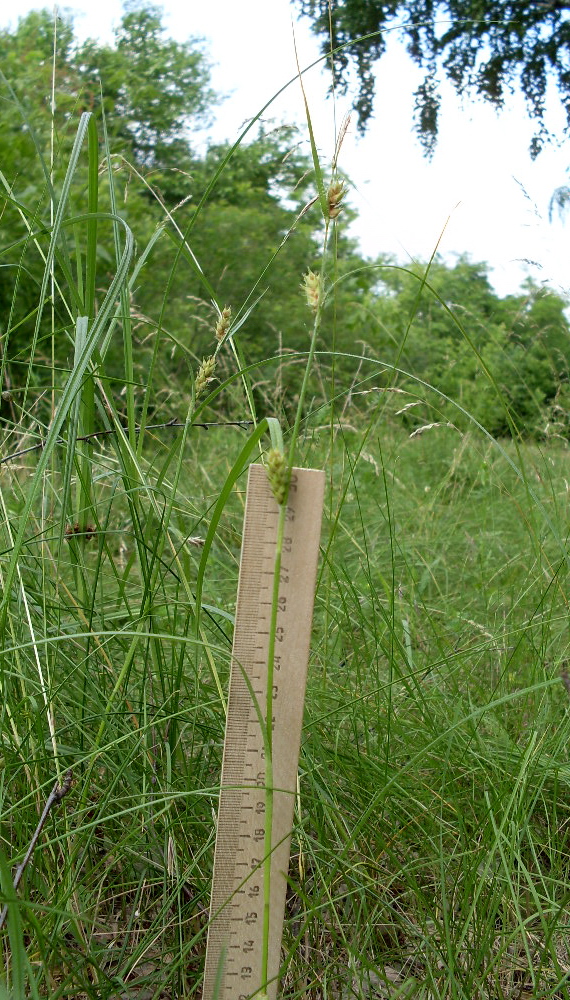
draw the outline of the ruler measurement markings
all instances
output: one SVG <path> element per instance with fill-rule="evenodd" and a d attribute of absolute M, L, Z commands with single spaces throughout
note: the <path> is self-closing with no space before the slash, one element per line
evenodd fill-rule
<path fill-rule="evenodd" d="M 207 958 L 203 992 L 204 1000 L 212 1000 L 219 960 L 226 953 L 220 992 L 224 1000 L 242 1000 L 259 989 L 263 912 L 263 871 L 265 799 L 265 751 L 257 712 L 238 663 L 248 672 L 263 718 L 265 714 L 267 653 L 272 601 L 266 599 L 271 587 L 279 510 L 270 492 L 263 467 L 253 466 L 250 470 L 238 598 L 218 828 Z M 270 948 L 270 1000 L 275 994 L 278 968 L 298 753 L 291 749 L 291 731 L 300 738 L 308 641 L 315 582 L 324 476 L 313 470 L 295 470 L 298 482 L 302 481 L 306 501 L 302 517 L 300 512 L 294 529 L 286 526 L 279 604 L 281 611 L 274 666 L 280 677 L 274 684 L 272 725 L 273 735 L 274 799 Z M 290 523 L 298 516 L 296 490 L 292 483 L 292 502 L 287 516 Z M 313 552 L 307 563 L 307 540 L 298 526 L 304 524 L 310 530 Z M 283 614 L 291 610 L 289 619 L 296 629 L 283 624 Z M 281 678 L 287 683 L 287 699 L 282 699 Z M 290 564 L 297 568 L 290 580 Z M 239 792 L 229 784 L 241 785 Z"/>

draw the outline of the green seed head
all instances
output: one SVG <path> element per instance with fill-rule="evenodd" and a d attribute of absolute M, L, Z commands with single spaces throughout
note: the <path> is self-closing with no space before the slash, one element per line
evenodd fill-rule
<path fill-rule="evenodd" d="M 270 485 L 274 496 L 279 505 L 282 505 L 286 500 L 288 489 L 288 478 L 285 457 L 278 449 L 271 449 L 267 455 L 267 470 Z"/>
<path fill-rule="evenodd" d="M 212 356 L 206 359 L 203 359 L 195 379 L 195 394 L 196 398 L 203 393 L 214 374 L 216 363 L 215 358 Z"/>
<path fill-rule="evenodd" d="M 315 273 L 309 269 L 303 278 L 303 287 L 305 292 L 307 303 L 312 312 L 316 313 L 318 309 L 321 297 L 321 280 L 320 275 Z"/>
<path fill-rule="evenodd" d="M 223 340 L 229 330 L 231 318 L 231 307 L 227 306 L 222 311 L 217 322 L 215 332 L 215 336 L 218 343 Z"/>

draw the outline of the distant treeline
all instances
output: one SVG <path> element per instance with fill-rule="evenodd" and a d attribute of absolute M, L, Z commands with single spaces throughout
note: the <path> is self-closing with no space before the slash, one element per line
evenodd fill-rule
<path fill-rule="evenodd" d="M 42 391 L 51 382 L 54 362 L 63 380 L 72 360 L 75 322 L 86 306 L 78 292 L 84 251 L 80 232 L 87 206 L 87 156 L 73 176 L 60 248 L 41 321 L 37 322 L 37 306 L 53 222 L 81 112 L 92 111 L 97 119 L 100 163 L 100 213 L 117 213 L 133 231 L 139 255 L 147 255 L 130 295 L 131 316 L 137 327 L 134 381 L 144 385 L 152 367 L 157 411 L 167 419 L 179 411 L 197 361 L 212 352 L 217 307 L 231 306 L 234 324 L 246 317 L 236 336 L 245 364 L 260 363 L 254 391 L 287 410 L 298 386 L 297 354 L 307 349 L 310 320 L 300 287 L 302 274 L 321 257 L 323 229 L 318 204 L 306 209 L 315 195 L 313 168 L 296 128 L 257 126 L 237 149 L 195 141 L 217 104 L 210 87 L 208 62 L 198 42 L 177 43 L 165 36 L 158 7 L 130 4 L 110 46 L 75 40 L 72 23 L 58 18 L 55 49 L 53 13 L 31 12 L 14 31 L 0 32 L 0 354 L 3 420 L 21 419 L 20 392 Z M 439 260 L 403 269 L 388 259 L 368 261 L 342 232 L 353 213 L 346 207 L 335 232 L 315 391 L 345 391 L 367 368 L 358 356 L 382 362 L 376 382 L 408 389 L 421 406 L 421 420 L 442 416 L 461 426 L 473 417 L 494 434 L 568 434 L 570 338 L 564 299 L 529 282 L 523 292 L 500 299 L 493 290 L 486 267 L 461 256 L 452 267 Z M 100 217 L 97 238 L 97 291 L 108 288 L 114 270 L 116 233 L 110 218 Z M 125 383 L 119 330 L 104 359 L 108 390 L 119 395 Z M 409 407 L 404 416 L 411 424 L 420 417 L 420 407 Z M 76 261 L 71 273 L 61 261 Z"/>

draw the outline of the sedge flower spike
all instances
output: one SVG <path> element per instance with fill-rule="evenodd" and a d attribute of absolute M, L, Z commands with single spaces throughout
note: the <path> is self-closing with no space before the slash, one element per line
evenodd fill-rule
<path fill-rule="evenodd" d="M 273 448 L 267 453 L 267 470 L 269 482 L 274 496 L 277 502 L 281 506 L 285 501 L 287 496 L 288 486 L 288 478 L 285 457 L 280 450 Z"/>
<path fill-rule="evenodd" d="M 209 382 L 211 381 L 214 374 L 216 363 L 215 358 L 212 356 L 203 360 L 199 368 L 195 381 L 195 393 L 196 399 L 205 390 Z"/>
<path fill-rule="evenodd" d="M 344 181 L 337 178 L 331 181 L 327 193 L 327 201 L 330 220 L 335 220 L 341 212 L 341 203 L 346 192 Z"/>
<path fill-rule="evenodd" d="M 232 311 L 230 306 L 226 306 L 221 312 L 216 325 L 215 332 L 216 341 L 217 340 L 219 344 L 224 338 L 229 330 L 231 318 L 231 313 Z"/>
<path fill-rule="evenodd" d="M 303 277 L 303 282 L 302 286 L 305 292 L 307 303 L 312 312 L 316 313 L 319 307 L 321 296 L 321 279 L 320 275 L 315 273 L 310 268 Z"/>

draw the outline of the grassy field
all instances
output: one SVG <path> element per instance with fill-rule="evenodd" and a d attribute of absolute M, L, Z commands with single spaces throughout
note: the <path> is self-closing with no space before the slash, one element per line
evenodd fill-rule
<path fill-rule="evenodd" d="M 568 732 L 569 695 L 564 683 L 567 642 L 567 448 L 562 445 L 516 447 L 438 425 L 410 437 L 395 414 L 398 394 L 384 395 L 377 414 L 350 407 L 323 427 L 316 411 L 301 437 L 299 462 L 327 470 L 328 482 L 285 939 L 283 993 L 288 996 L 565 997 L 570 966 L 567 915 Z M 193 596 L 210 515 L 247 433 L 238 429 L 191 430 L 173 480 L 163 469 L 176 432 L 162 431 L 141 458 L 137 524 L 110 440 L 90 447 L 93 533 L 64 534 L 54 501 L 63 488 L 56 471 L 46 475 L 42 506 L 31 515 L 6 624 L 2 682 L 2 867 L 21 861 L 54 780 L 71 766 L 75 778 L 69 794 L 51 813 L 11 913 L 4 945 L 5 975 L 17 997 L 17 975 L 27 996 L 164 997 L 199 995 L 204 948 L 243 505 L 243 476 L 229 494 L 202 580 L 202 632 L 195 636 Z M 4 529 L 15 531 L 35 461 L 28 456 L 3 464 Z"/>

